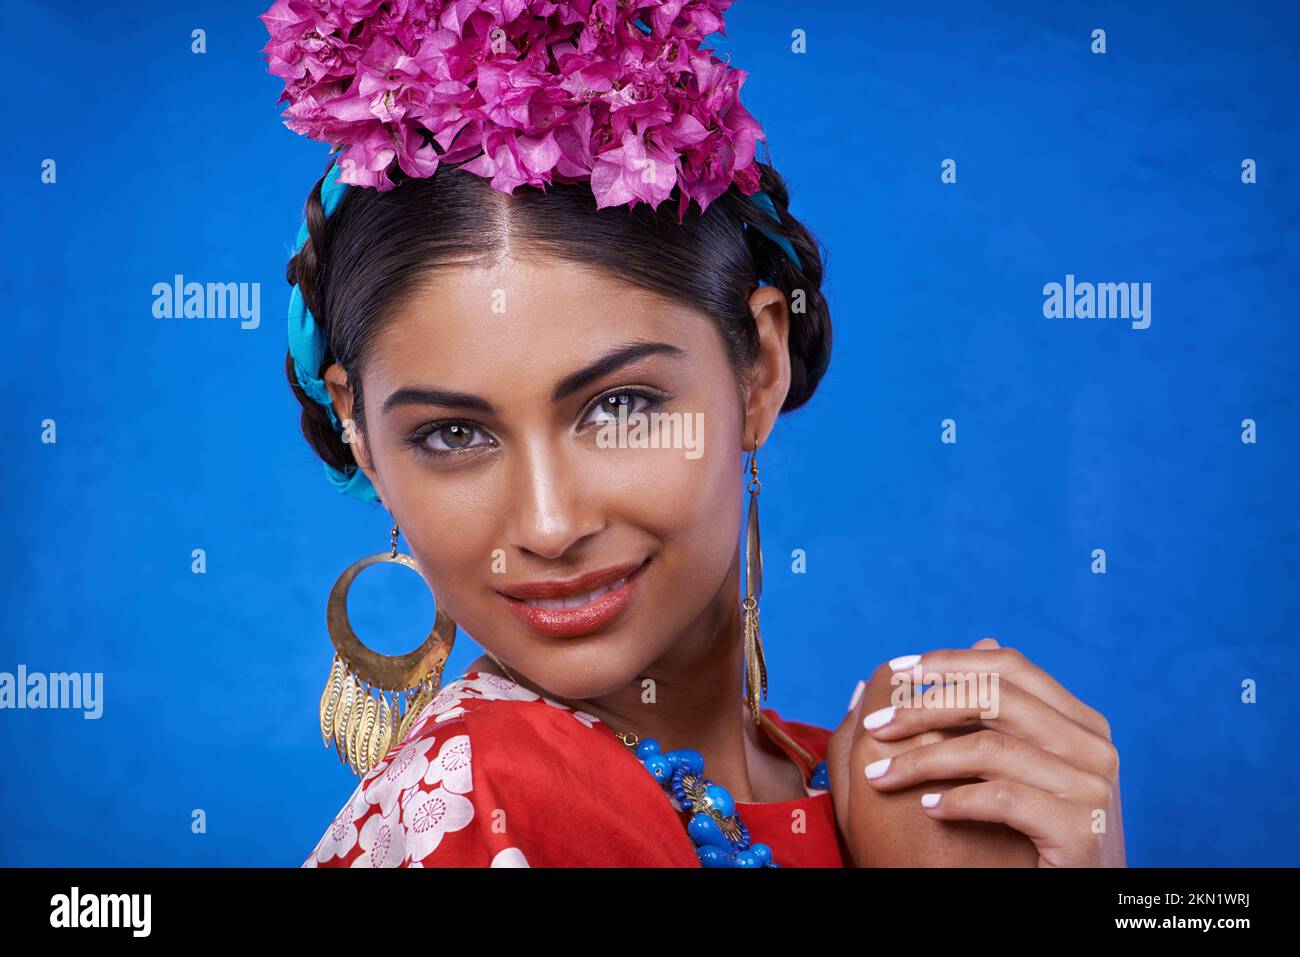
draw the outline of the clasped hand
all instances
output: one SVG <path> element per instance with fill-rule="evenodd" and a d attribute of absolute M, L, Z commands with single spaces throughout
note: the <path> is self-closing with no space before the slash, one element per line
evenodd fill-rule
<path fill-rule="evenodd" d="M 944 649 L 892 659 L 857 687 L 846 718 L 831 736 L 826 762 L 838 826 L 856 866 L 1125 866 L 1118 773 L 1119 760 L 1107 718 L 1078 699 L 1018 651 L 986 637 L 969 649 Z"/>

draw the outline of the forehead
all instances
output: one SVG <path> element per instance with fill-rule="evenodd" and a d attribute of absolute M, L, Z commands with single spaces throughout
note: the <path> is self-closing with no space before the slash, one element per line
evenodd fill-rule
<path fill-rule="evenodd" d="M 440 267 L 415 286 L 388 318 L 370 350 L 366 378 L 381 388 L 418 383 L 439 384 L 485 395 L 532 382 L 546 388 L 574 369 L 616 347 L 637 339 L 667 342 L 678 346 L 699 361 L 725 360 L 725 351 L 708 313 L 632 285 L 591 268 L 555 260 L 508 257 L 493 265 Z"/>

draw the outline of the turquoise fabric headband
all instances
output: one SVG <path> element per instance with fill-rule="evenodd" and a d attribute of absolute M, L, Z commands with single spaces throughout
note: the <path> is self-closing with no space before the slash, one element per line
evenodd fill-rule
<path fill-rule="evenodd" d="M 760 225 L 756 227 L 770 240 L 782 249 L 786 255 L 798 268 L 802 269 L 802 263 L 789 239 L 776 233 Z M 770 195 L 765 191 L 760 191 L 752 195 L 753 202 L 764 208 L 774 222 L 780 222 L 780 217 Z"/>
<path fill-rule="evenodd" d="M 305 393 L 324 408 L 335 431 L 343 431 L 332 406 L 332 399 L 322 379 L 317 376 L 326 351 L 324 335 L 305 303 L 299 287 L 295 283 L 291 292 L 288 314 L 289 351 L 293 359 L 296 378 Z M 358 466 L 342 472 L 325 462 L 326 475 L 338 490 L 366 502 L 379 501 L 377 493 L 369 479 Z M 333 213 L 347 188 L 347 184 L 338 180 L 339 168 L 338 163 L 332 163 L 321 186 L 321 204 L 327 217 Z M 302 248 L 308 236 L 308 228 L 305 218 L 296 238 L 295 253 Z"/>
<path fill-rule="evenodd" d="M 334 411 L 330 394 L 322 379 L 317 374 L 323 361 L 326 349 L 324 334 L 307 307 L 297 284 L 291 290 L 288 314 L 288 341 L 296 378 L 305 393 L 324 408 L 335 431 L 343 431 Z M 324 467 L 327 476 L 338 490 L 366 502 L 379 502 L 378 494 L 365 474 L 358 466 L 342 472 L 326 463 Z M 339 181 L 338 163 L 332 163 L 321 185 L 321 203 L 326 216 L 333 215 L 348 185 Z M 763 234 L 780 248 L 799 269 L 803 267 L 790 240 L 760 225 L 755 225 Z M 760 190 L 751 197 L 778 223 L 781 219 L 769 194 Z M 296 237 L 295 255 L 308 238 L 308 227 L 305 218 Z"/>

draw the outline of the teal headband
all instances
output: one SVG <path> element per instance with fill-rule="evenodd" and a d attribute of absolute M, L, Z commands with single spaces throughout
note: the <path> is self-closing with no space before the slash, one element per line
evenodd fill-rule
<path fill-rule="evenodd" d="M 291 290 L 288 314 L 288 341 L 296 378 L 303 391 L 324 408 L 335 431 L 341 434 L 343 430 L 334 411 L 330 394 L 322 379 L 317 374 L 325 357 L 326 345 L 323 332 L 306 306 L 299 287 L 296 283 Z M 338 490 L 366 502 L 375 502 L 379 500 L 373 485 L 362 470 L 355 466 L 346 471 L 341 471 L 325 463 L 324 467 L 328 478 Z M 334 213 L 348 185 L 338 180 L 339 165 L 332 163 L 321 184 L 321 204 L 327 218 Z M 798 268 L 802 268 L 800 260 L 790 240 L 761 225 L 755 224 L 755 228 L 780 248 Z M 763 208 L 774 222 L 780 222 L 780 217 L 768 192 L 760 191 L 752 195 L 753 201 Z M 295 254 L 301 249 L 308 236 L 308 228 L 305 218 L 296 237 Z"/>
<path fill-rule="evenodd" d="M 781 248 L 789 259 L 794 263 L 796 267 L 802 269 L 802 263 L 789 239 L 761 225 L 755 226 L 767 238 Z M 766 211 L 773 221 L 779 223 L 780 217 L 771 196 L 765 191 L 759 191 L 752 196 L 752 200 Z"/>
<path fill-rule="evenodd" d="M 343 432 L 332 405 L 332 399 L 322 379 L 318 375 L 326 351 L 325 336 L 306 305 L 299 287 L 296 283 L 291 292 L 288 314 L 288 331 L 289 349 L 298 383 L 306 394 L 325 409 L 335 432 Z M 378 495 L 365 473 L 357 466 L 342 472 L 325 462 L 324 468 L 328 477 L 338 490 L 366 502 L 378 502 Z M 348 185 L 338 180 L 339 168 L 338 163 L 332 163 L 321 185 L 321 203 L 326 217 L 334 213 Z M 295 253 L 302 248 L 308 236 L 308 228 L 305 218 L 296 238 Z"/>

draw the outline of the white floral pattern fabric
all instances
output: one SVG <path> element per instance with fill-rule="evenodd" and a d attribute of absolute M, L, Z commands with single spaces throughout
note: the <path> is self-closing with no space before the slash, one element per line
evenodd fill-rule
<path fill-rule="evenodd" d="M 448 836 L 475 824 L 475 804 L 470 798 L 473 786 L 471 737 L 463 729 L 463 716 L 477 701 L 542 701 L 555 708 L 570 712 L 577 721 L 592 729 L 600 720 L 496 675 L 472 673 L 445 685 L 415 720 L 404 739 L 363 778 L 302 866 L 422 867 Z M 528 861 L 520 848 L 509 845 L 492 854 L 488 867 L 529 867 Z"/>
<path fill-rule="evenodd" d="M 407 734 L 356 786 L 302 867 L 700 867 L 680 806 L 629 752 L 615 732 L 595 717 L 498 676 L 472 671 L 445 685 L 415 718 Z M 782 802 L 743 805 L 743 819 L 754 840 L 768 844 L 781 866 L 843 866 L 830 793 L 804 784 L 809 796 Z M 808 776 L 807 755 L 823 760 L 830 730 L 784 721 L 770 708 L 763 711 L 798 746 L 793 749 L 776 738 Z"/>

